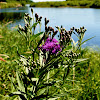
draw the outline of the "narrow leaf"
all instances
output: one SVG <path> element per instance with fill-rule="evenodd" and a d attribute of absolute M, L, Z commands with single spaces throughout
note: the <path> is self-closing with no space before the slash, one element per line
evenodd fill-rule
<path fill-rule="evenodd" d="M 57 97 L 55 98 L 50 98 L 47 100 L 56 100 L 61 97 Z"/>
<path fill-rule="evenodd" d="M 73 62 L 79 62 L 86 61 L 88 58 L 84 59 L 78 59 L 75 61 Z"/>
<path fill-rule="evenodd" d="M 18 72 L 16 72 L 17 81 L 19 86 L 19 89 L 23 92 L 25 92 L 25 89 L 23 84 L 21 80 L 20 79 L 19 74 L 18 76 Z"/>
<path fill-rule="evenodd" d="M 89 40 L 90 40 L 95 37 L 97 37 L 95 36 L 93 37 L 92 37 L 88 39 L 81 43 L 81 45 L 88 41 Z"/>

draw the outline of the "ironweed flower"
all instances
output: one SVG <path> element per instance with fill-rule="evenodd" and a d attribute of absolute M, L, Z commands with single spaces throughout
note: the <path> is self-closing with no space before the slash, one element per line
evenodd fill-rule
<path fill-rule="evenodd" d="M 57 40 L 53 38 L 53 39 L 48 37 L 45 43 L 44 42 L 44 46 L 43 44 L 40 48 L 42 51 L 42 52 L 46 53 L 45 52 L 49 51 L 50 54 L 57 54 L 59 50 L 60 52 L 61 50 L 60 45 L 58 41 Z"/>

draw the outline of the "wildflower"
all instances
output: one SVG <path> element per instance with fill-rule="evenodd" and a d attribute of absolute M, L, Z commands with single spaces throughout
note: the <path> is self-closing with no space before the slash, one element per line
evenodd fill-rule
<path fill-rule="evenodd" d="M 43 45 L 39 48 L 43 51 L 41 52 L 45 52 L 44 53 L 48 51 L 50 54 L 57 54 L 59 50 L 60 52 L 61 50 L 60 45 L 58 41 L 57 40 L 53 38 L 54 39 L 50 38 L 47 38 L 47 39 L 44 45 Z"/>

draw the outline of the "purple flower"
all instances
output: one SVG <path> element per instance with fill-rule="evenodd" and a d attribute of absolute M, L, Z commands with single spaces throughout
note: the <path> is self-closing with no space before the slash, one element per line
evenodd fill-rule
<path fill-rule="evenodd" d="M 54 39 L 50 38 L 47 38 L 46 43 L 45 41 L 44 46 L 43 44 L 40 48 L 44 53 L 48 51 L 50 54 L 57 54 L 59 50 L 60 52 L 61 50 L 60 45 L 58 41 L 57 40 L 53 38 Z"/>

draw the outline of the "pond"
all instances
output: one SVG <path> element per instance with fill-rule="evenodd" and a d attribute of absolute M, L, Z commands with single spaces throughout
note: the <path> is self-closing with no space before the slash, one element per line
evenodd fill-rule
<path fill-rule="evenodd" d="M 100 9 L 86 8 L 32 8 L 34 9 L 34 13 L 37 13 L 38 15 L 43 17 L 43 19 L 46 17 L 46 18 L 50 20 L 50 23 L 48 25 L 53 27 L 58 26 L 64 25 L 62 26 L 68 30 L 70 30 L 70 28 L 74 26 L 75 28 L 79 28 L 80 27 L 85 26 L 85 27 L 87 30 L 85 35 L 84 40 L 90 38 L 94 36 L 96 36 L 96 37 L 86 42 L 83 46 L 99 46 L 100 48 L 100 30 L 99 32 L 100 26 Z M 31 13 L 30 7 L 21 7 L 17 8 L 12 8 L 0 9 L 0 21 L 4 20 L 2 19 L 9 21 L 12 19 L 14 19 L 14 22 L 9 25 L 11 27 L 9 28 L 14 27 L 19 24 L 24 25 L 24 21 L 23 19 L 24 13 Z M 43 21 L 42 19 L 42 25 L 41 29 L 43 32 L 44 28 L 44 19 Z M 75 38 L 76 41 L 76 37 L 72 37 Z"/>

